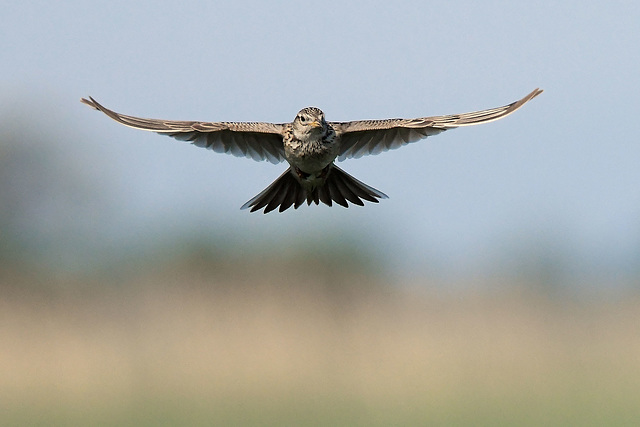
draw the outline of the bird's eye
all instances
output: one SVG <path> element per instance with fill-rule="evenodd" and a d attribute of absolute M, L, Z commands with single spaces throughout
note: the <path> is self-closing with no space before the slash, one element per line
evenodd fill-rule
<path fill-rule="evenodd" d="M 304 123 L 306 120 L 304 116 L 300 116 L 300 121 Z"/>

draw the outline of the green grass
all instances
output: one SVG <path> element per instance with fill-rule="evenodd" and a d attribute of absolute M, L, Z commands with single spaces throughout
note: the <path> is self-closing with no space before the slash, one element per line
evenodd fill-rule
<path fill-rule="evenodd" d="M 597 396 L 585 390 L 568 390 L 564 392 L 546 392 L 544 397 L 517 393 L 487 398 L 482 396 L 482 389 L 476 389 L 446 401 L 414 398 L 398 401 L 397 397 L 389 396 L 389 401 L 376 404 L 364 399 L 341 395 L 338 390 L 334 396 L 314 394 L 299 397 L 282 395 L 270 397 L 236 396 L 230 400 L 213 397 L 208 401 L 203 395 L 196 399 L 185 396 L 160 396 L 148 397 L 138 396 L 126 402 L 106 402 L 78 405 L 65 401 L 18 406 L 3 412 L 2 425 L 54 426 L 81 425 L 104 426 L 192 426 L 225 425 L 268 426 L 297 425 L 313 426 L 328 425 L 338 426 L 439 425 L 500 426 L 565 426 L 569 425 L 592 426 L 636 426 L 640 417 L 637 398 L 620 395 Z"/>

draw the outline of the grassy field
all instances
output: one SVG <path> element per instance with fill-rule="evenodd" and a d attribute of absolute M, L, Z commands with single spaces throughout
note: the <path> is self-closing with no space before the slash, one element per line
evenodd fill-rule
<path fill-rule="evenodd" d="M 55 286 L 26 286 L 26 279 L 5 279 L 0 300 L 0 425 L 32 426 L 79 425 L 104 426 L 215 425 L 281 426 L 286 425 L 470 425 L 590 426 L 640 425 L 640 298 L 634 297 L 607 300 L 545 297 L 522 291 L 526 286 L 494 287 L 495 291 L 437 292 L 438 283 L 403 288 L 362 276 L 326 276 L 313 282 L 295 273 L 286 275 L 267 273 L 250 277 L 213 278 L 184 271 L 143 275 L 97 284 L 62 281 Z"/>

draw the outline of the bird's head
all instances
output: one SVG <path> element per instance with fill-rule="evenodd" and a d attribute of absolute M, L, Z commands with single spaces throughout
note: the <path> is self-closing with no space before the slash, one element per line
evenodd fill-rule
<path fill-rule="evenodd" d="M 327 124 L 324 117 L 324 113 L 319 109 L 315 107 L 308 107 L 299 111 L 293 123 L 294 132 L 299 135 L 324 135 L 327 130 Z"/>

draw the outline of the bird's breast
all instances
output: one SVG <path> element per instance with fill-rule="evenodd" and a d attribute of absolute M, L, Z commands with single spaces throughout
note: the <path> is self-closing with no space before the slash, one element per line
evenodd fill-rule
<path fill-rule="evenodd" d="M 327 166 L 334 161 L 338 154 L 338 147 L 337 142 L 334 137 L 329 141 L 324 138 L 304 141 L 293 138 L 289 141 L 285 141 L 284 147 L 285 149 L 285 157 L 290 164 L 309 174 L 314 174 L 321 171 Z"/>

